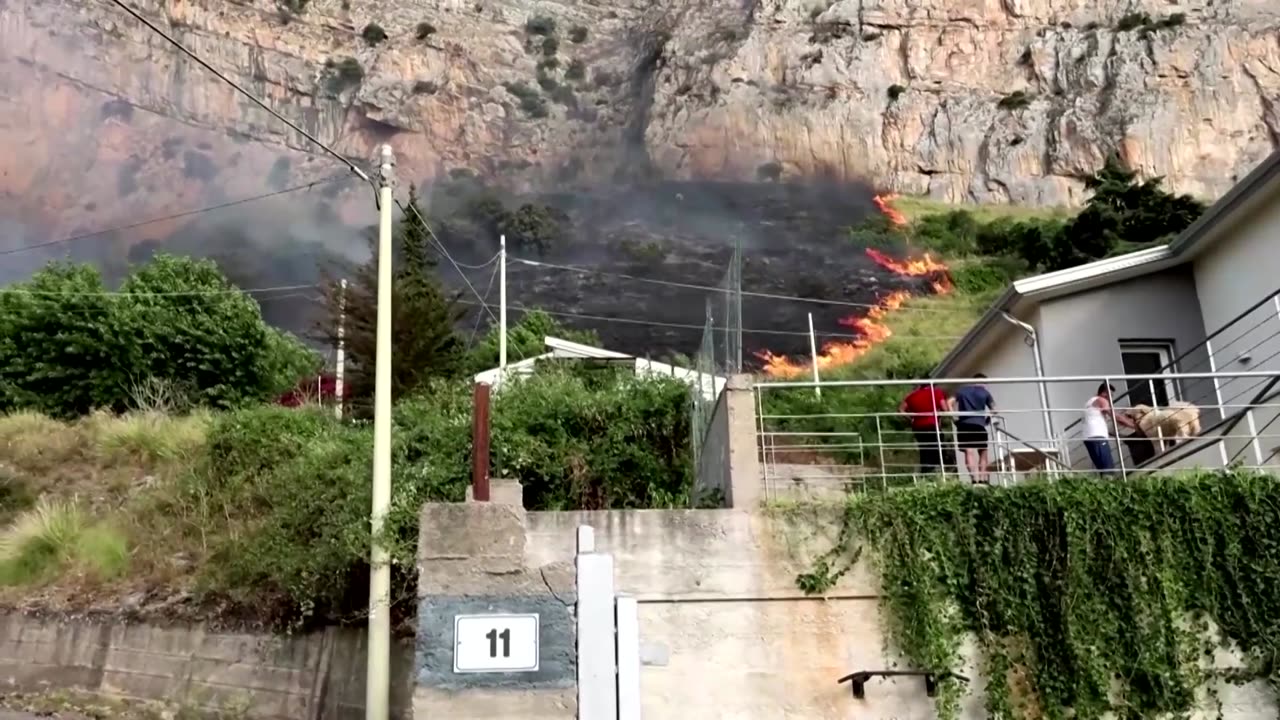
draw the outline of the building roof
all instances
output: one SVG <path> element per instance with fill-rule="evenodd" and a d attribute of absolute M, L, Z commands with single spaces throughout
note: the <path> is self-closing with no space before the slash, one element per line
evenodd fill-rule
<path fill-rule="evenodd" d="M 1267 195 L 1262 191 L 1280 191 L 1280 150 L 1271 154 L 1208 209 L 1189 227 L 1167 244 L 1062 270 L 1017 280 L 1003 293 L 935 368 L 933 377 L 945 377 L 973 349 L 1014 328 L 1002 319 L 1005 314 L 1015 317 L 1043 301 L 1098 288 L 1170 268 L 1189 260 L 1221 237 L 1232 221 L 1258 205 Z"/>
<path fill-rule="evenodd" d="M 727 382 L 723 375 L 706 375 L 695 370 L 658 362 L 619 352 L 591 346 L 545 335 L 544 346 L 548 352 L 512 363 L 503 368 L 492 368 L 474 375 L 474 383 L 487 384 L 496 389 L 500 386 L 505 378 L 514 375 L 527 375 L 532 373 L 537 363 L 547 359 L 568 359 L 630 361 L 637 375 L 665 376 L 680 380 L 699 389 L 707 399 L 714 401 Z"/>

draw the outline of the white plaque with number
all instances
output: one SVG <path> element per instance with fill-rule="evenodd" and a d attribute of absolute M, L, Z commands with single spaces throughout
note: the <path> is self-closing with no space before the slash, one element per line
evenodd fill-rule
<path fill-rule="evenodd" d="M 531 672 L 539 670 L 539 633 L 540 623 L 538 614 L 495 614 L 491 615 L 455 615 L 455 636 L 454 673 L 519 672 Z"/>

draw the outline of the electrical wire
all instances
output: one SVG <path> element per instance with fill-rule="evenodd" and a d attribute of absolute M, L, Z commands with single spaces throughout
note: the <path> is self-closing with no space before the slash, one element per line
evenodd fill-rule
<path fill-rule="evenodd" d="M 691 330 L 702 330 L 707 327 L 702 324 L 687 324 L 629 318 L 624 318 L 563 311 L 548 310 L 543 308 L 512 305 L 508 305 L 508 310 L 524 312 L 541 312 L 551 316 L 576 318 L 596 321 Z M 740 331 L 745 334 L 791 336 L 801 336 L 806 337 L 810 334 L 806 331 L 750 329 L 745 328 Z M 826 338 L 837 338 L 849 340 L 862 339 L 862 335 L 843 333 L 833 333 L 815 332 L 816 336 Z M 925 336 L 905 335 L 900 337 L 923 340 L 954 340 L 962 336 Z M 477 305 L 474 301 L 458 300 L 458 304 Z M 710 329 L 724 331 L 726 326 L 714 326 Z"/>
<path fill-rule="evenodd" d="M 194 61 L 200 65 L 274 117 L 348 167 L 355 175 L 376 188 L 376 185 L 367 173 L 356 165 L 348 158 L 319 140 L 302 128 L 282 115 L 201 58 L 134 9 L 121 0 L 110 0 L 118 6 Z"/>
<path fill-rule="evenodd" d="M 416 206 L 412 204 L 407 205 L 396 199 L 396 204 L 406 216 L 412 211 L 422 225 L 440 253 L 450 263 L 474 296 L 479 300 L 481 305 L 492 320 L 497 323 L 498 319 L 483 297 L 479 294 L 461 267 L 453 258 L 431 228 L 430 225 L 418 210 Z"/>
<path fill-rule="evenodd" d="M 634 281 L 679 288 L 713 292 L 724 294 L 734 292 L 728 288 L 665 280 L 588 268 L 551 263 L 516 257 L 508 257 L 510 262 L 536 267 L 548 268 Z M 791 296 L 742 290 L 740 294 L 745 297 L 754 297 L 786 301 L 804 302 L 837 306 L 873 309 L 882 307 L 880 304 Z M 951 310 L 936 308 L 909 308 L 903 307 L 896 310 L 899 311 L 952 312 Z"/>
<path fill-rule="evenodd" d="M 344 174 L 273 192 L 197 209 L 149 219 L 129 224 L 82 234 L 8 250 L 0 251 L 0 256 L 4 256 L 56 245 L 68 243 L 130 229 L 219 210 L 304 190 L 309 190 L 317 186 L 347 179 L 348 175 Z"/>
<path fill-rule="evenodd" d="M 476 320 L 474 324 L 472 332 L 467 344 L 470 347 L 474 346 L 481 322 L 484 317 L 483 313 L 477 313 Z M 495 280 L 498 274 L 498 268 L 495 268 L 490 275 L 489 281 L 484 294 L 484 299 L 487 299 L 492 289 Z M 459 304 L 465 302 L 458 300 Z"/>

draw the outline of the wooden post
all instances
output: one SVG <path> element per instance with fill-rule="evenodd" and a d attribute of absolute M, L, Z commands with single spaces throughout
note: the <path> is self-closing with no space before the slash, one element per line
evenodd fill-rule
<path fill-rule="evenodd" d="M 479 502 L 488 502 L 490 498 L 490 385 L 482 383 L 478 383 L 473 386 L 473 422 L 472 433 L 473 445 L 472 480 L 473 500 Z"/>

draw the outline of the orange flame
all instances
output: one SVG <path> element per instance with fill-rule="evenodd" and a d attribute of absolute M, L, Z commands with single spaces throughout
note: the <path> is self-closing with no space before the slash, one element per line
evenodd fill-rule
<path fill-rule="evenodd" d="M 886 215 L 893 226 L 905 226 L 909 223 L 907 217 L 890 204 L 900 196 L 894 194 L 878 195 L 873 197 L 873 202 L 882 213 Z"/>
<path fill-rule="evenodd" d="M 881 266 L 899 275 L 913 277 L 918 277 L 941 273 L 945 273 L 948 269 L 946 265 L 934 259 L 927 252 L 921 259 L 899 261 L 893 259 L 873 248 L 866 248 L 865 253 L 874 261 Z"/>
<path fill-rule="evenodd" d="M 857 332 L 859 337 L 847 342 L 828 342 L 815 359 L 819 371 L 855 361 L 874 347 L 892 337 L 892 331 L 884 322 L 889 313 L 899 308 L 912 296 L 907 290 L 897 290 L 877 302 L 864 317 L 849 317 L 838 321 Z M 872 248 L 867 248 L 865 252 L 874 262 L 898 275 L 906 277 L 931 277 L 931 288 L 935 294 L 947 294 L 954 289 L 947 272 L 947 266 L 926 253 L 922 258 L 907 260 L 896 260 Z M 760 350 L 755 355 L 764 362 L 763 374 L 775 377 L 792 378 L 811 371 L 812 364 L 794 362 L 790 358 Z M 872 200 L 895 227 L 908 225 L 907 217 L 890 205 L 897 195 L 877 195 Z"/>

